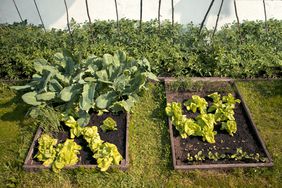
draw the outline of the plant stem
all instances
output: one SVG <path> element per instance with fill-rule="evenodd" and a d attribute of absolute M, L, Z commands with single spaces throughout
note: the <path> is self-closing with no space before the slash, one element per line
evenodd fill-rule
<path fill-rule="evenodd" d="M 36 7 L 37 12 L 39 16 L 41 23 L 45 32 L 46 32 L 46 29 L 43 22 L 39 9 L 37 5 L 36 0 L 33 0 Z"/>
<path fill-rule="evenodd" d="M 205 15 L 200 27 L 199 34 L 201 34 L 202 29 L 206 20 L 208 14 L 209 14 L 211 7 L 212 7 L 215 0 L 212 0 Z"/>

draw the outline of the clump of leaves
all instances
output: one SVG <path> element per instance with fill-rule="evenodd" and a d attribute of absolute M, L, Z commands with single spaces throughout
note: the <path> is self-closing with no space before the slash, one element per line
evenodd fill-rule
<path fill-rule="evenodd" d="M 23 101 L 33 106 L 48 105 L 59 108 L 62 113 L 78 117 L 77 124 L 84 126 L 88 124 L 90 117 L 88 113 L 90 109 L 100 112 L 109 111 L 117 112 L 122 110 L 129 111 L 136 101 L 140 92 L 145 89 L 148 79 L 159 80 L 151 71 L 150 63 L 146 59 L 136 60 L 134 58 L 126 56 L 126 52 L 118 51 L 114 55 L 108 54 L 104 54 L 102 58 L 92 55 L 81 61 L 76 61 L 74 56 L 68 51 L 64 50 L 63 53 L 58 53 L 54 55 L 54 62 L 51 63 L 44 59 L 38 60 L 34 63 L 34 68 L 36 72 L 32 77 L 32 81 L 23 86 L 14 86 L 11 88 L 18 90 L 24 90 L 28 91 L 22 97 Z"/>
<path fill-rule="evenodd" d="M 224 96 L 224 100 L 221 100 L 221 96 L 217 92 L 209 95 L 208 96 L 214 100 L 212 104 L 208 109 L 208 104 L 206 100 L 196 95 L 193 95 L 192 98 L 184 102 L 184 104 L 188 110 L 190 110 L 195 113 L 198 109 L 200 113 L 195 119 L 187 118 L 183 113 L 182 108 L 182 104 L 174 102 L 168 103 L 165 110 L 167 115 L 171 119 L 172 123 L 176 128 L 179 132 L 182 138 L 186 138 L 189 136 L 201 136 L 204 141 L 211 143 L 215 143 L 215 135 L 218 133 L 213 129 L 217 122 L 222 122 L 221 130 L 225 130 L 232 136 L 237 131 L 237 127 L 236 122 L 234 116 L 234 112 L 235 104 L 240 102 L 240 100 L 234 98 L 231 93 L 227 95 L 229 96 Z M 207 107 L 209 112 L 211 112 L 207 114 Z"/>
<path fill-rule="evenodd" d="M 222 122 L 221 129 L 222 130 L 226 130 L 232 137 L 233 135 L 233 134 L 237 132 L 237 126 L 236 121 L 232 120 L 228 120 L 227 122 Z"/>
<path fill-rule="evenodd" d="M 80 136 L 83 129 L 72 116 L 69 116 L 64 122 L 66 126 L 70 127 L 70 138 L 80 137 L 78 136 Z"/>
<path fill-rule="evenodd" d="M 208 153 L 208 157 L 210 160 L 219 161 L 217 160 L 222 159 L 226 157 L 226 155 L 225 154 L 221 154 L 221 156 L 218 152 L 214 152 L 214 153 L 210 151 Z"/>
<path fill-rule="evenodd" d="M 171 91 L 188 91 L 192 89 L 193 85 L 191 78 L 187 77 L 178 77 L 176 81 L 171 82 L 167 83 L 167 86 L 166 84 L 168 90 Z"/>
<path fill-rule="evenodd" d="M 186 138 L 191 135 L 196 135 L 200 136 L 200 132 L 201 130 L 200 126 L 195 123 L 194 120 L 190 119 L 187 118 L 182 112 L 182 107 L 181 103 L 171 102 L 173 103 L 168 103 L 166 109 L 165 108 L 166 113 L 171 119 L 172 123 L 176 128 L 179 132 L 182 138 Z"/>
<path fill-rule="evenodd" d="M 103 122 L 103 124 L 99 127 L 104 131 L 102 132 L 111 131 L 117 130 L 117 125 L 115 120 L 110 117 L 106 118 Z"/>
<path fill-rule="evenodd" d="M 122 159 L 122 157 L 118 151 L 116 145 L 107 142 L 103 142 L 105 143 L 101 144 L 97 151 L 93 156 L 97 161 L 99 167 L 101 171 L 105 171 L 113 164 L 118 165 Z"/>
<path fill-rule="evenodd" d="M 201 114 L 196 117 L 197 123 L 199 125 L 200 125 L 202 131 L 201 132 L 201 136 L 202 136 L 204 141 L 206 141 L 210 143 L 215 143 L 215 139 L 214 136 L 215 136 L 217 132 L 215 131 L 214 130 L 214 125 L 216 124 L 214 114 Z"/>
<path fill-rule="evenodd" d="M 213 123 L 211 124 L 208 119 L 209 119 L 213 116 L 205 114 L 200 114 L 203 116 L 199 116 L 196 123 L 193 119 L 192 119 L 185 116 L 182 111 L 182 107 L 181 103 L 171 102 L 173 103 L 168 103 L 166 109 L 166 113 L 171 119 L 172 123 L 176 128 L 179 132 L 182 138 L 186 138 L 189 136 L 202 136 L 204 141 L 205 140 L 206 140 L 211 143 L 214 143 L 214 136 L 215 132 L 213 132 Z M 207 122 L 210 125 L 206 125 Z"/>
<path fill-rule="evenodd" d="M 237 125 L 235 120 L 234 115 L 235 104 L 242 102 L 238 99 L 235 99 L 233 95 L 230 93 L 229 92 L 227 96 L 223 96 L 221 101 L 221 95 L 216 92 L 209 95 L 207 96 L 213 99 L 213 104 L 209 107 L 208 112 L 214 112 L 216 121 L 218 122 L 222 122 L 221 130 L 226 130 L 232 137 L 237 130 Z"/>
<path fill-rule="evenodd" d="M 98 132 L 98 127 L 96 126 L 91 126 L 82 127 L 77 123 L 73 117 L 68 117 L 70 118 L 64 122 L 69 125 L 70 128 L 71 126 L 71 132 L 73 132 L 73 136 L 75 136 L 82 135 L 83 137 L 87 142 L 89 147 L 93 153 L 93 158 L 95 158 L 101 171 L 105 171 L 113 164 L 118 165 L 122 159 L 122 155 L 118 152 L 117 147 L 113 144 L 112 144 L 102 141 Z M 103 121 L 105 122 L 102 122 L 110 125 L 106 125 L 111 128 L 116 126 L 116 122 L 111 118 L 110 117 Z"/>
<path fill-rule="evenodd" d="M 191 110 L 194 114 L 197 110 L 198 109 L 201 114 L 207 113 L 206 112 L 206 110 L 208 105 L 207 101 L 203 98 L 200 97 L 196 95 L 193 95 L 191 99 L 188 99 L 188 100 L 184 102 L 184 107 L 185 105 L 188 111 Z"/>
<path fill-rule="evenodd" d="M 103 142 L 103 139 L 102 141 L 98 132 L 98 128 L 97 126 L 93 126 L 91 127 L 84 127 L 82 131 L 82 134 L 84 138 L 87 142 L 89 147 L 93 153 L 96 153 L 98 150 L 100 146 Z"/>
<path fill-rule="evenodd" d="M 31 107 L 28 113 L 33 119 L 36 124 L 42 129 L 44 133 L 48 133 L 57 134 L 61 131 L 63 130 L 61 125 L 60 122 L 60 113 L 52 107 L 46 106 L 38 106 L 34 107 Z"/>
<path fill-rule="evenodd" d="M 52 167 L 53 171 L 57 173 L 61 171 L 60 170 L 66 166 L 68 166 L 75 165 L 78 161 L 79 160 L 77 156 L 78 155 L 80 150 L 81 150 L 81 146 L 75 143 L 73 139 L 67 139 L 63 144 L 59 144 L 56 149 L 58 153 L 55 160 L 52 165 Z"/>
<path fill-rule="evenodd" d="M 205 156 L 202 151 L 199 151 L 195 156 L 194 154 L 194 159 L 197 161 L 201 161 L 205 160 Z"/>
<path fill-rule="evenodd" d="M 39 161 L 43 162 L 43 165 L 46 166 L 50 166 L 53 162 L 56 156 L 56 152 L 57 154 L 55 147 L 57 144 L 58 140 L 53 138 L 47 134 L 42 134 L 40 138 L 38 140 L 38 144 L 39 144 L 38 148 L 38 152 L 35 156 Z"/>
<path fill-rule="evenodd" d="M 202 161 L 206 159 L 211 159 L 209 160 L 217 161 L 222 159 L 226 159 L 239 160 L 244 160 L 248 159 L 249 160 L 253 160 L 257 162 L 265 162 L 266 160 L 266 158 L 261 156 L 259 153 L 249 153 L 249 154 L 245 151 L 242 150 L 242 148 L 237 148 L 235 153 L 227 153 L 229 154 L 214 152 L 209 151 L 207 154 L 208 155 L 204 155 L 202 151 L 200 151 L 196 154 L 194 156 L 190 153 L 187 154 L 187 159 L 189 162 L 198 161 Z"/>

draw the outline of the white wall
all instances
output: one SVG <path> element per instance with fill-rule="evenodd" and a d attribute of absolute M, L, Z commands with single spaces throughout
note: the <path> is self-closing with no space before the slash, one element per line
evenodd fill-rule
<path fill-rule="evenodd" d="M 191 23 L 200 24 L 206 12 L 211 0 L 174 0 L 175 12 L 175 21 L 181 23 Z M 66 28 L 66 14 L 63 0 L 36 0 L 44 23 L 47 28 Z M 264 20 L 264 13 L 262 0 L 237 0 L 237 7 L 240 20 Z M 101 20 L 116 19 L 115 14 L 115 7 L 114 0 L 88 0 L 91 17 L 92 20 L 99 19 Z M 118 0 L 119 18 L 139 19 L 140 5 L 140 0 Z M 23 19 L 27 19 L 29 23 L 40 24 L 40 20 L 35 7 L 33 0 L 15 0 Z M 0 23 L 11 23 L 20 21 L 18 14 L 12 0 L 0 0 Z M 88 20 L 85 5 L 85 0 L 67 0 L 70 17 L 72 17 L 78 22 L 83 22 Z M 219 21 L 219 27 L 227 23 L 232 23 L 235 19 L 233 0 L 225 0 L 224 3 Z M 158 10 L 158 0 L 143 0 L 143 20 L 157 19 Z M 268 18 L 282 19 L 282 0 L 266 0 L 266 6 Z M 209 28 L 215 27 L 214 26 L 217 14 L 221 0 L 216 0 L 207 18 L 206 25 Z M 171 19 L 171 0 L 162 0 L 161 13 L 161 19 Z"/>

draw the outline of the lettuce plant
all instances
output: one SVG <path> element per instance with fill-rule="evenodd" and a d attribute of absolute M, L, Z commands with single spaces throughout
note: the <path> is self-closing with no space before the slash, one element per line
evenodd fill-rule
<path fill-rule="evenodd" d="M 97 151 L 93 156 L 97 161 L 99 167 L 101 171 L 105 171 L 113 164 L 118 165 L 122 159 L 122 157 L 118 151 L 117 147 L 113 144 L 107 142 L 103 142 L 105 143 L 101 144 Z"/>
<path fill-rule="evenodd" d="M 234 115 L 235 104 L 237 103 L 241 103 L 239 99 L 235 99 L 233 95 L 230 93 L 229 92 L 227 96 L 223 96 L 222 99 L 222 101 L 220 95 L 216 92 L 207 96 L 213 99 L 213 104 L 209 107 L 208 112 L 214 112 L 216 121 L 218 122 L 222 122 L 221 130 L 226 130 L 232 137 L 237 130 L 237 126 Z"/>
<path fill-rule="evenodd" d="M 185 105 L 188 111 L 191 110 L 194 114 L 197 110 L 198 109 L 201 114 L 207 113 L 206 112 L 206 110 L 208 105 L 207 101 L 203 98 L 200 97 L 196 95 L 193 95 L 191 99 L 188 99 L 188 100 L 184 102 L 184 107 Z"/>
<path fill-rule="evenodd" d="M 99 127 L 104 131 L 102 132 L 111 131 L 117 130 L 117 125 L 115 121 L 116 120 L 114 120 L 110 117 L 106 118 L 103 122 L 103 124 Z"/>
<path fill-rule="evenodd" d="M 67 139 L 63 144 L 59 144 L 57 147 L 57 155 L 52 165 L 52 168 L 54 172 L 60 172 L 60 170 L 66 166 L 68 166 L 75 165 L 78 161 L 79 160 L 77 156 L 79 153 L 81 149 L 81 146 L 75 143 L 73 139 Z"/>
<path fill-rule="evenodd" d="M 42 134 L 40 138 L 38 140 L 38 145 L 39 143 L 38 149 L 38 153 L 34 156 L 40 161 L 42 161 L 44 166 L 50 166 L 53 162 L 56 156 L 56 151 L 55 147 L 58 141 L 58 140 L 53 138 L 47 134 Z"/>
<path fill-rule="evenodd" d="M 186 117 L 182 112 L 182 108 L 181 103 L 171 102 L 173 103 L 168 103 L 166 109 L 165 109 L 167 116 L 169 116 L 171 119 L 172 123 L 179 132 L 182 138 L 187 138 L 188 135 L 187 134 L 185 131 L 185 127 L 184 123 L 186 119 Z"/>
<path fill-rule="evenodd" d="M 213 99 L 213 103 L 206 111 L 208 104 L 205 99 L 195 95 L 191 96 L 193 97 L 184 102 L 184 104 L 188 110 L 190 110 L 195 113 L 199 109 L 200 114 L 195 119 L 188 118 L 184 115 L 183 115 L 181 103 L 172 102 L 167 104 L 167 106 L 165 110 L 168 117 L 170 117 L 172 123 L 179 132 L 179 133 L 182 138 L 186 138 L 189 136 L 201 136 L 204 141 L 211 143 L 215 143 L 215 135 L 218 133 L 213 129 L 217 122 L 222 122 L 221 130 L 225 130 L 232 136 L 237 131 L 237 127 L 236 122 L 234 116 L 234 109 L 236 103 L 240 103 L 240 99 L 235 99 L 231 93 L 225 96 L 221 99 L 221 95 L 216 92 L 207 96 Z"/>
<path fill-rule="evenodd" d="M 221 130 L 226 130 L 232 137 L 233 135 L 233 134 L 237 132 L 237 126 L 236 121 L 232 120 L 228 120 L 227 122 L 222 122 L 221 126 Z"/>
<path fill-rule="evenodd" d="M 69 116 L 68 119 L 67 118 L 64 122 L 66 126 L 70 127 L 70 138 L 80 137 L 78 136 L 80 136 L 83 129 L 72 116 Z"/>
<path fill-rule="evenodd" d="M 99 135 L 97 126 L 94 126 L 90 127 L 84 127 L 82 131 L 82 134 L 84 138 L 87 142 L 89 147 L 93 153 L 97 152 L 100 146 L 103 142 L 103 140 L 101 140 L 100 135 Z"/>
<path fill-rule="evenodd" d="M 214 136 L 216 135 L 216 131 L 214 131 L 214 126 L 216 123 L 214 114 L 201 114 L 196 117 L 197 123 L 201 128 L 201 136 L 203 137 L 203 141 L 206 141 L 210 143 L 215 143 L 215 141 Z"/>

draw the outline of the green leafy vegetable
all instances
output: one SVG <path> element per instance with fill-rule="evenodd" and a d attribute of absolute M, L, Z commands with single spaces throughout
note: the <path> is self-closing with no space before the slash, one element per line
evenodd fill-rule
<path fill-rule="evenodd" d="M 172 102 L 167 104 L 167 106 L 165 110 L 167 115 L 171 120 L 172 123 L 179 132 L 179 133 L 182 138 L 186 138 L 189 136 L 201 136 L 204 141 L 211 143 L 215 143 L 215 135 L 218 133 L 213 129 L 217 122 L 222 122 L 221 130 L 225 130 L 232 136 L 237 130 L 237 125 L 234 116 L 234 112 L 235 104 L 240 102 L 240 100 L 234 98 L 232 94 L 229 93 L 228 96 L 223 96 L 224 100 L 221 100 L 221 96 L 216 92 L 207 96 L 213 99 L 213 103 L 211 105 L 208 109 L 208 114 L 206 111 L 208 104 L 205 99 L 200 97 L 196 95 L 193 95 L 192 98 L 184 102 L 184 104 L 188 110 L 190 110 L 195 113 L 199 109 L 200 113 L 194 120 L 183 115 L 181 103 Z"/>
<path fill-rule="evenodd" d="M 103 122 L 103 123 L 100 127 L 104 132 L 108 131 L 112 131 L 117 130 L 117 125 L 115 121 L 116 120 L 114 120 L 110 117 L 106 118 Z"/>
<path fill-rule="evenodd" d="M 102 144 L 101 144 L 97 151 L 93 156 L 97 161 L 99 167 L 101 171 L 105 171 L 113 164 L 118 165 L 122 159 L 122 157 L 118 151 L 117 147 L 113 144 L 106 142 Z"/>
<path fill-rule="evenodd" d="M 72 116 L 69 116 L 67 120 L 65 121 L 64 122 L 66 126 L 70 127 L 70 138 L 80 137 L 78 136 L 80 136 L 83 129 Z"/>
<path fill-rule="evenodd" d="M 205 160 L 205 157 L 202 151 L 199 151 L 194 157 L 195 160 L 197 161 L 201 161 Z"/>
<path fill-rule="evenodd" d="M 78 117 L 77 123 L 81 126 L 85 126 L 88 124 L 90 117 L 88 113 L 90 109 L 101 112 L 110 111 L 116 112 L 125 110 L 129 112 L 131 108 L 138 98 L 138 94 L 146 88 L 146 84 L 149 79 L 158 80 L 156 76 L 151 71 L 150 64 L 146 59 L 138 60 L 126 56 L 126 52 L 118 51 L 113 55 L 104 53 L 103 57 L 97 57 L 93 55 L 79 62 L 75 58 L 69 51 L 65 50 L 61 53 L 55 54 L 52 62 L 42 59 L 35 61 L 34 66 L 36 72 L 32 77 L 32 81 L 23 86 L 15 86 L 11 88 L 15 89 L 28 91 L 21 97 L 26 103 L 34 106 L 43 105 L 48 105 L 59 108 L 65 115 Z"/>
<path fill-rule="evenodd" d="M 194 114 L 198 108 L 201 114 L 207 113 L 206 112 L 206 110 L 208 105 L 207 101 L 203 98 L 200 97 L 196 95 L 194 95 L 193 94 L 192 99 L 188 99 L 188 100 L 184 102 L 184 107 L 185 105 L 188 111 L 191 110 Z"/>
<path fill-rule="evenodd" d="M 57 173 L 61 171 L 60 170 L 66 166 L 68 166 L 75 165 L 78 161 L 79 160 L 77 156 L 78 155 L 80 150 L 81 150 L 81 146 L 75 143 L 73 139 L 67 139 L 63 144 L 59 144 L 56 149 L 58 153 L 55 160 L 52 165 L 52 167 L 53 171 Z"/>
<path fill-rule="evenodd" d="M 233 135 L 233 134 L 237 132 L 237 126 L 236 121 L 230 120 L 226 121 L 228 122 L 222 122 L 221 130 L 226 130 L 232 137 Z"/>
<path fill-rule="evenodd" d="M 38 153 L 34 156 L 40 161 L 42 161 L 44 166 L 50 166 L 53 162 L 56 156 L 56 151 L 55 147 L 57 143 L 57 139 L 52 138 L 52 137 L 47 134 L 42 134 L 38 140 L 38 145 L 39 143 L 38 149 Z"/>
<path fill-rule="evenodd" d="M 103 142 L 100 137 L 100 135 L 99 135 L 97 126 L 93 126 L 91 127 L 84 127 L 82 131 L 82 134 L 84 138 L 87 142 L 89 147 L 93 153 L 97 152 L 97 150 L 98 150 L 100 146 Z"/>

